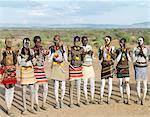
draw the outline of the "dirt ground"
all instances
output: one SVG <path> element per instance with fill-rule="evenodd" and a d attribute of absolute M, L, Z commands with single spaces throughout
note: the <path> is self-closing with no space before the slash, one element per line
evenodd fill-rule
<path fill-rule="evenodd" d="M 15 114 L 15 117 L 24 117 L 22 116 L 29 117 L 78 117 L 84 117 L 82 116 L 91 117 L 100 117 L 98 116 L 106 117 L 110 117 L 108 116 L 115 117 L 146 117 L 150 116 L 150 95 L 147 96 L 145 105 L 141 106 L 142 105 L 138 105 L 134 102 L 138 99 L 137 98 L 135 86 L 134 73 L 132 64 L 130 64 L 130 73 L 131 79 L 130 77 L 131 91 L 131 99 L 132 105 L 122 104 L 118 103 L 117 101 L 119 100 L 120 96 L 118 85 L 118 79 L 116 78 L 113 79 L 113 86 L 112 99 L 112 103 L 108 105 L 108 104 L 101 105 L 97 104 L 93 105 L 84 105 L 85 100 L 83 91 L 82 89 L 81 96 L 81 101 L 82 105 L 80 108 L 76 107 L 72 109 L 68 107 L 69 103 L 69 101 L 68 82 L 64 101 L 65 105 L 64 109 L 54 109 L 55 103 L 53 92 L 53 81 L 49 79 L 49 91 L 47 100 L 47 104 L 48 110 L 46 111 L 39 112 L 35 115 L 34 115 L 29 112 L 28 115 L 21 115 L 22 110 L 23 112 L 22 93 L 22 89 L 20 85 L 16 85 L 14 99 L 13 103 L 12 110 Z M 98 102 L 100 99 L 100 67 L 97 59 L 95 60 L 94 61 L 94 67 L 96 75 L 96 81 L 95 85 L 96 85 L 95 97 L 95 101 Z M 6 110 L 6 108 L 4 100 L 4 89 L 2 85 L 0 85 L 0 117 L 7 117 Z M 30 108 L 30 101 L 29 103 L 30 97 L 29 95 L 30 93 L 28 89 L 27 96 L 28 94 L 28 99 L 27 103 L 29 110 Z M 40 88 L 39 95 L 40 103 L 42 99 L 42 88 Z M 105 94 L 105 102 L 107 98 L 107 87 L 106 85 Z M 49 74 L 49 64 L 48 66 L 47 64 L 46 69 L 47 74 Z M 88 87 L 88 91 L 90 91 L 89 86 Z M 150 71 L 148 75 L 149 77 L 150 75 Z M 90 98 L 90 92 L 89 94 L 89 100 Z M 149 71 L 150 69 L 150 64 L 149 66 Z M 76 96 L 73 97 L 76 99 Z M 76 103 L 76 100 L 73 102 Z M 76 93 L 75 90 L 74 93 Z"/>
<path fill-rule="evenodd" d="M 150 91 L 148 96 L 147 94 L 145 105 L 140 105 L 136 104 L 137 97 L 136 90 L 136 86 L 134 78 L 134 71 L 132 63 L 130 65 L 130 73 L 131 99 L 131 105 L 124 104 L 118 103 L 119 98 L 120 100 L 120 95 L 118 85 L 118 79 L 116 78 L 113 79 L 113 88 L 111 100 L 112 103 L 108 105 L 106 102 L 104 105 L 95 104 L 95 105 L 89 104 L 91 105 L 84 105 L 85 99 L 84 100 L 84 95 L 82 87 L 84 85 L 81 85 L 81 101 L 82 105 L 79 109 L 79 107 L 75 106 L 75 108 L 70 108 L 68 107 L 69 103 L 69 92 L 68 81 L 67 83 L 67 87 L 65 97 L 64 99 L 65 107 L 64 109 L 56 109 L 54 108 L 55 104 L 54 91 L 53 87 L 53 82 L 50 78 L 49 81 L 49 90 L 48 94 L 47 103 L 48 110 L 46 111 L 37 112 L 37 114 L 31 114 L 29 111 L 28 115 L 20 115 L 23 110 L 22 93 L 22 89 L 20 85 L 16 85 L 15 89 L 14 102 L 13 100 L 12 110 L 15 115 L 15 117 L 85 117 L 83 116 L 90 117 L 140 117 L 146 117 L 150 116 Z M 95 100 L 96 102 L 100 101 L 100 73 L 101 71 L 98 59 L 95 59 L 93 64 L 96 75 L 96 79 L 95 86 L 96 90 L 95 91 Z M 6 111 L 6 107 L 4 99 L 4 90 L 3 85 L 0 85 L 0 117 L 7 117 Z M 27 101 L 28 109 L 30 109 L 30 93 L 28 89 L 27 96 L 28 100 Z M 46 71 L 49 77 L 50 70 L 49 65 L 50 64 L 46 63 Z M 41 105 L 42 97 L 42 88 L 40 87 L 39 95 L 40 103 Z M 105 96 L 104 100 L 106 101 L 107 97 L 107 86 L 106 84 L 105 92 L 104 96 Z M 74 91 L 74 103 L 76 103 L 76 91 Z M 89 98 L 90 100 L 90 90 L 88 85 L 88 90 Z M 148 77 L 150 80 L 150 72 L 148 72 Z M 150 71 L 150 62 L 148 70 Z M 149 88 L 150 90 L 150 86 L 149 84 Z M 114 44 L 115 46 L 115 41 Z"/>

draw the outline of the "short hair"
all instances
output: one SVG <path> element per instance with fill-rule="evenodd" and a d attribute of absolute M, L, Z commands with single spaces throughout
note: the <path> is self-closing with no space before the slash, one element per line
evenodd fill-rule
<path fill-rule="evenodd" d="M 75 36 L 74 39 L 75 42 L 77 39 L 80 41 L 80 37 L 79 36 Z"/>
<path fill-rule="evenodd" d="M 60 39 L 60 35 L 55 35 L 53 39 L 54 41 L 56 37 L 59 37 Z"/>
<path fill-rule="evenodd" d="M 121 38 L 119 41 L 119 42 L 124 41 L 126 44 L 126 39 L 125 38 Z"/>
<path fill-rule="evenodd" d="M 82 36 L 81 41 L 85 40 L 83 39 L 88 39 L 87 36 Z"/>
<path fill-rule="evenodd" d="M 5 39 L 5 43 L 6 45 L 6 41 L 10 40 L 13 41 L 11 39 L 7 38 Z"/>
<path fill-rule="evenodd" d="M 107 38 L 109 38 L 111 42 L 112 39 L 111 36 L 107 35 L 107 37 L 106 35 L 104 39 Z"/>
<path fill-rule="evenodd" d="M 142 38 L 144 42 L 144 37 L 142 36 L 140 36 L 136 39 Z"/>
<path fill-rule="evenodd" d="M 23 40 L 23 44 L 25 40 L 30 41 L 30 39 L 28 38 L 24 38 Z"/>
<path fill-rule="evenodd" d="M 35 44 L 38 39 L 41 41 L 41 37 L 39 36 L 35 36 L 33 40 Z"/>

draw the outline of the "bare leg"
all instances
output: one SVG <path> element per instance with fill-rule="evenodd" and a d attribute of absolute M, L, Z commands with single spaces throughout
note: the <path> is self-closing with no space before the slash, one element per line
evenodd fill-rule
<path fill-rule="evenodd" d="M 70 95 L 69 93 L 70 97 L 70 106 L 72 109 L 73 105 L 73 96 L 74 84 L 75 81 L 70 81 L 69 84 L 69 91 Z"/>
<path fill-rule="evenodd" d="M 101 96 L 100 104 L 103 104 L 103 98 L 105 85 L 105 79 L 101 79 L 101 91 L 100 98 Z"/>
<path fill-rule="evenodd" d="M 87 91 L 87 87 L 88 79 L 87 77 L 84 81 L 83 90 L 84 90 L 85 100 L 86 100 L 85 104 L 88 105 L 89 104 L 88 100 Z"/>
<path fill-rule="evenodd" d="M 67 82 L 63 81 L 61 83 L 61 108 L 65 107 L 64 106 L 63 101 L 65 95 L 66 85 L 65 87 L 66 83 Z"/>
<path fill-rule="evenodd" d="M 44 84 L 43 85 L 43 105 L 42 106 L 44 110 L 46 109 L 45 104 L 46 106 L 46 101 L 48 93 L 48 83 Z"/>
<path fill-rule="evenodd" d="M 36 114 L 36 112 L 34 110 L 34 96 L 35 96 L 34 92 L 35 94 L 34 89 L 34 85 L 32 84 L 33 85 L 29 85 L 30 87 L 30 89 L 31 93 L 30 91 L 31 95 L 30 93 L 31 97 L 31 111 L 30 112 L 34 114 Z"/>
<path fill-rule="evenodd" d="M 77 86 L 76 84 L 77 88 L 77 104 L 80 108 L 80 96 L 81 92 L 80 91 L 81 89 L 80 88 L 81 80 L 79 79 L 80 80 L 76 80 Z"/>
<path fill-rule="evenodd" d="M 57 109 L 60 108 L 59 103 L 58 97 L 59 99 L 58 93 L 59 85 L 59 81 L 55 80 L 54 83 L 55 83 L 54 86 L 55 87 L 54 90 L 55 94 L 56 106 L 55 108 Z"/>
<path fill-rule="evenodd" d="M 112 78 L 109 78 L 108 81 L 108 101 L 107 99 L 108 105 L 110 103 L 110 99 L 112 91 Z"/>

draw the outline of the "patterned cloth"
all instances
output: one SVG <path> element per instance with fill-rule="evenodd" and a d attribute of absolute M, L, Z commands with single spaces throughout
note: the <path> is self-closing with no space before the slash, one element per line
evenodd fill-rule
<path fill-rule="evenodd" d="M 84 54 L 84 49 L 82 47 L 78 46 L 74 46 L 70 48 L 72 49 L 68 51 L 68 58 L 70 62 L 71 65 L 77 67 L 78 67 L 82 66 L 83 62 L 84 55 L 83 52 Z"/>
<path fill-rule="evenodd" d="M 16 74 L 16 67 L 13 65 L 9 66 L 5 66 L 1 69 L 3 69 L 3 75 L 2 84 L 16 84 L 17 83 Z"/>
<path fill-rule="evenodd" d="M 22 66 L 20 69 L 20 77 L 21 81 L 20 79 L 20 84 L 34 84 L 36 81 L 36 79 L 34 74 L 34 70 L 32 66 Z"/>
<path fill-rule="evenodd" d="M 3 76 L 3 70 L 1 66 L 0 69 L 0 84 L 2 80 L 3 78 L 2 74 Z"/>
<path fill-rule="evenodd" d="M 34 73 L 38 84 L 39 82 L 40 84 L 43 83 L 41 84 L 46 83 L 48 82 L 48 80 L 45 73 L 44 68 L 43 66 L 34 66 Z"/>
<path fill-rule="evenodd" d="M 118 66 L 117 69 L 117 78 L 120 78 L 129 77 L 129 66 Z"/>
<path fill-rule="evenodd" d="M 110 76 L 112 79 L 115 72 L 115 68 L 114 65 L 112 61 L 103 61 L 102 64 L 101 77 L 101 79 L 108 79 Z"/>
<path fill-rule="evenodd" d="M 69 66 L 69 80 L 73 81 L 71 80 L 77 80 L 82 78 L 83 76 L 82 71 L 82 67 L 77 67 Z"/>
<path fill-rule="evenodd" d="M 123 50 L 120 48 L 116 51 L 117 55 L 117 59 L 118 63 L 116 68 L 117 70 L 117 78 L 120 78 L 129 77 L 129 68 L 128 61 L 132 60 L 131 59 L 129 55 L 129 49 L 127 49 L 127 48 Z"/>
<path fill-rule="evenodd" d="M 44 69 L 44 65 L 45 57 L 46 56 L 43 48 L 41 47 L 43 46 L 37 47 L 35 46 L 32 48 L 34 52 L 34 61 L 33 62 L 34 66 L 34 70 L 35 76 L 37 80 L 37 83 L 44 84 L 42 83 L 47 83 L 48 81 L 48 80 L 45 73 Z"/>
<path fill-rule="evenodd" d="M 32 62 L 34 53 L 32 49 L 28 49 L 28 54 L 23 53 L 23 47 L 19 52 L 18 61 L 20 68 L 19 66 L 20 76 L 20 84 L 32 84 L 36 83 L 36 78 L 34 72 L 34 70 Z"/>
<path fill-rule="evenodd" d="M 115 52 L 115 50 L 114 46 L 110 46 L 110 47 L 105 48 L 107 47 L 101 47 L 99 50 L 99 60 L 102 60 L 102 64 L 101 62 L 102 67 L 101 74 L 101 79 L 108 79 L 109 77 L 113 78 L 114 73 L 115 69 L 113 60 L 115 59 L 115 55 L 116 57 L 114 50 Z"/>

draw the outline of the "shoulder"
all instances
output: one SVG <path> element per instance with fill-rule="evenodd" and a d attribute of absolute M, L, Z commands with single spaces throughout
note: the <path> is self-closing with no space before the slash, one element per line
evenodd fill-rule
<path fill-rule="evenodd" d="M 112 50 L 115 50 L 115 46 L 110 46 Z"/>
<path fill-rule="evenodd" d="M 106 47 L 104 46 L 99 47 L 100 50 L 102 50 Z"/>
<path fill-rule="evenodd" d="M 120 52 L 121 50 L 121 48 L 116 48 L 116 52 Z"/>
<path fill-rule="evenodd" d="M 74 46 L 73 46 L 69 48 L 72 50 L 74 50 Z"/>
<path fill-rule="evenodd" d="M 133 49 L 134 51 L 138 49 L 139 48 L 135 47 Z"/>
<path fill-rule="evenodd" d="M 92 46 L 91 45 L 87 45 L 87 48 L 90 48 L 92 51 Z"/>
<path fill-rule="evenodd" d="M 48 47 L 50 48 L 48 49 L 53 49 L 54 47 L 54 45 L 52 45 Z"/>
<path fill-rule="evenodd" d="M 1 53 L 5 53 L 6 51 L 7 50 L 3 48 L 2 50 L 1 48 Z"/>

